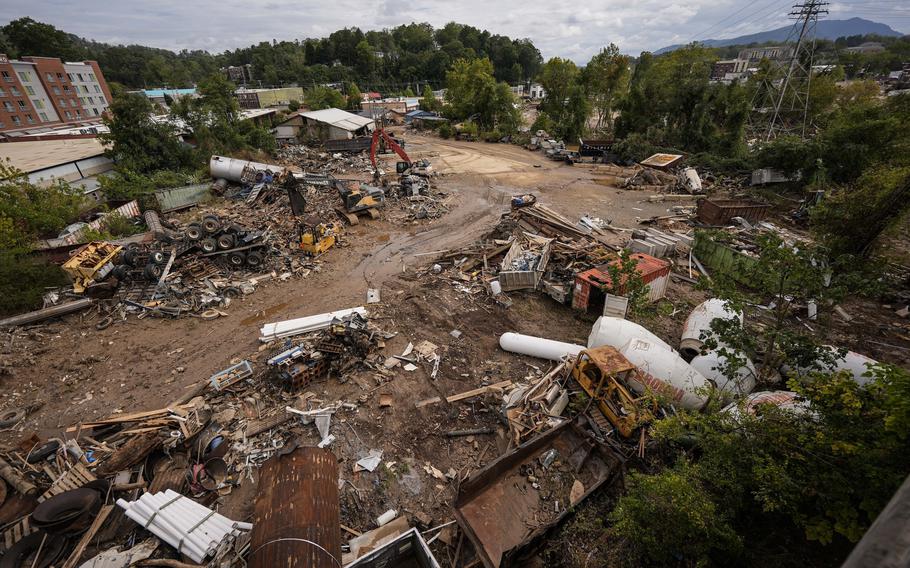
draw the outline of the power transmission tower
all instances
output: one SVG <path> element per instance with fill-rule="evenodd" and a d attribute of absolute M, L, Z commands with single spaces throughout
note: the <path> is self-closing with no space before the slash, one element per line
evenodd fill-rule
<path fill-rule="evenodd" d="M 783 77 L 772 78 L 765 83 L 764 102 L 756 109 L 763 119 L 757 122 L 765 123 L 760 134 L 763 140 L 767 141 L 783 134 L 797 134 L 804 138 L 808 130 L 810 117 L 809 108 L 812 73 L 816 44 L 816 26 L 820 17 L 827 14 L 828 2 L 821 0 L 807 0 L 793 6 L 790 17 L 796 21 L 785 44 L 793 44 L 793 50 L 786 65 L 778 69 L 784 71 Z"/>

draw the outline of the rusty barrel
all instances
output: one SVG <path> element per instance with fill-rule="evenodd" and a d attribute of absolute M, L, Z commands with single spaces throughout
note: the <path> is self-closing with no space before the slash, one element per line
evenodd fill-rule
<path fill-rule="evenodd" d="M 341 552 L 340 517 L 338 486 L 338 462 L 331 451 L 314 447 L 300 447 L 287 454 L 273 456 L 262 466 L 255 506 L 248 564 L 250 568 L 340 568 Z"/>

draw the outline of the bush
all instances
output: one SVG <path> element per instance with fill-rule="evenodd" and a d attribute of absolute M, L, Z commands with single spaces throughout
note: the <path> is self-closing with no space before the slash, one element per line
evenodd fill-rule
<path fill-rule="evenodd" d="M 695 565 L 703 565 L 720 556 L 736 557 L 742 545 L 741 540 L 713 501 L 711 496 L 686 462 L 681 462 L 674 467 L 653 475 L 633 473 L 628 478 L 627 491 L 609 516 L 613 534 L 624 542 L 630 555 L 639 561 L 648 561 L 663 565 L 678 565 L 681 557 Z"/>
<path fill-rule="evenodd" d="M 300 102 L 296 100 L 290 100 L 288 104 L 288 110 L 292 112 L 293 112 L 297 111 L 300 107 Z"/>
<path fill-rule="evenodd" d="M 448 122 L 444 122 L 439 126 L 438 131 L 439 134 L 442 138 L 447 139 L 451 138 L 453 134 L 453 130 L 451 124 Z"/>
<path fill-rule="evenodd" d="M 503 136 L 497 129 L 493 129 L 495 130 L 484 132 L 480 135 L 482 139 L 487 142 L 499 142 Z"/>
<path fill-rule="evenodd" d="M 657 146 L 653 145 L 643 134 L 637 133 L 632 133 L 622 140 L 613 145 L 613 150 L 619 155 L 621 159 L 638 162 L 657 152 Z"/>
<path fill-rule="evenodd" d="M 0 251 L 0 314 L 6 316 L 42 308 L 42 298 L 47 288 L 62 286 L 68 284 L 68 278 L 59 266 L 41 259 L 22 254 L 15 254 L 8 251 Z"/>

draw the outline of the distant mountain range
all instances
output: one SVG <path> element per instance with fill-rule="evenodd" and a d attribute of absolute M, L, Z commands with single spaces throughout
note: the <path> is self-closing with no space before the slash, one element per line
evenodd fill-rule
<path fill-rule="evenodd" d="M 884 36 L 899 37 L 905 35 L 895 30 L 888 25 L 859 18 L 852 18 L 844 20 L 822 20 L 817 23 L 816 34 L 818 38 L 834 40 L 840 37 L 873 34 Z M 746 45 L 754 43 L 779 42 L 786 41 L 793 26 L 786 26 L 777 29 L 722 40 L 710 39 L 698 41 L 708 47 L 722 47 L 734 45 Z M 668 52 L 683 47 L 682 43 L 661 48 L 653 53 L 659 54 Z"/>

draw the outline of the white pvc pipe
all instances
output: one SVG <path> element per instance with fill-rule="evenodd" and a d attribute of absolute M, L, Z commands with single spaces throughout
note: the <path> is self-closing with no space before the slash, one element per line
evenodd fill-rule
<path fill-rule="evenodd" d="M 669 351 L 673 351 L 672 347 L 660 338 L 639 324 L 620 318 L 601 316 L 595 321 L 588 339 L 587 347 L 592 348 L 607 345 L 619 350 L 632 339 L 645 339 L 655 346 L 659 346 Z"/>
<path fill-rule="evenodd" d="M 149 504 L 141 501 L 136 501 L 133 506 L 146 518 L 146 523 L 150 518 L 154 524 L 160 524 L 168 527 L 173 534 L 179 535 L 178 541 L 182 539 L 182 547 L 187 546 L 195 548 L 204 556 L 212 552 L 213 548 L 206 537 L 193 533 L 188 533 L 188 528 L 192 525 L 187 525 L 174 515 Z"/>
<path fill-rule="evenodd" d="M 707 402 L 713 388 L 712 384 L 702 375 L 682 359 L 676 352 L 644 339 L 632 339 L 619 350 L 629 361 L 639 369 L 644 383 L 639 382 L 634 374 L 629 379 L 630 386 L 638 393 L 643 393 L 648 389 L 667 397 L 684 408 L 692 410 L 700 410 Z"/>
<path fill-rule="evenodd" d="M 207 515 L 212 510 L 191 499 L 171 490 L 166 490 L 164 495 L 168 501 L 180 495 L 181 499 L 176 502 L 190 511 L 194 511 L 202 515 Z M 246 530 L 252 530 L 252 524 L 246 523 L 238 523 L 216 512 L 210 519 L 219 526 L 224 528 L 226 532 L 230 532 L 234 529 L 237 529 L 237 534 L 239 534 L 240 527 L 234 525 L 242 524 L 250 527 Z"/>
<path fill-rule="evenodd" d="M 510 352 L 537 357 L 543 359 L 558 361 L 567 356 L 574 356 L 586 348 L 584 346 L 515 333 L 507 332 L 502 335 L 499 342 L 502 349 Z"/>
<path fill-rule="evenodd" d="M 158 516 L 163 516 L 177 528 L 190 540 L 194 542 L 207 551 L 213 552 L 224 538 L 221 530 L 215 531 L 205 527 L 204 523 L 190 532 L 193 527 L 202 520 L 203 516 L 198 514 L 190 514 L 180 509 L 177 501 L 161 509 L 168 501 L 160 494 L 153 496 L 149 494 L 145 494 L 139 499 L 158 512 Z"/>
<path fill-rule="evenodd" d="M 741 328 L 743 321 L 743 314 L 730 309 L 726 301 L 719 299 L 710 299 L 695 307 L 684 324 L 680 345 L 680 351 L 684 359 L 690 360 L 698 355 L 704 343 L 701 333 L 710 331 L 710 326 L 714 319 L 738 319 Z"/>
<path fill-rule="evenodd" d="M 150 522 L 153 512 L 148 510 L 144 504 L 137 501 L 131 503 L 129 508 L 125 509 L 126 515 L 147 529 L 167 540 L 169 544 L 180 551 L 192 556 L 196 562 L 200 562 L 207 554 L 201 546 L 191 540 L 184 539 L 184 535 L 165 518 L 156 515 Z"/>
<path fill-rule="evenodd" d="M 139 499 L 154 505 L 159 514 L 163 514 L 169 519 L 173 519 L 177 527 L 198 543 L 210 549 L 215 549 L 224 537 L 224 530 L 219 527 L 207 527 L 208 522 L 202 524 L 194 529 L 192 528 L 204 518 L 203 514 L 191 512 L 180 505 L 183 498 L 168 505 L 164 509 L 160 508 L 170 500 L 163 496 L 152 496 L 145 494 Z"/>

